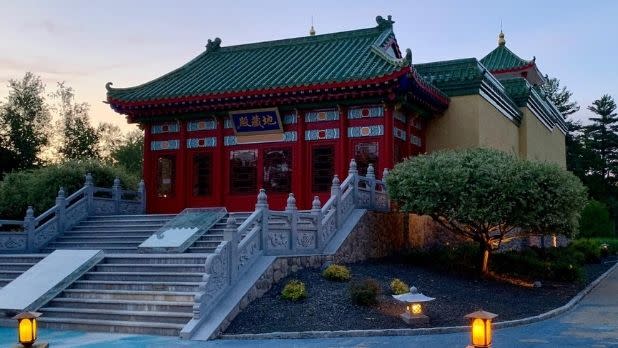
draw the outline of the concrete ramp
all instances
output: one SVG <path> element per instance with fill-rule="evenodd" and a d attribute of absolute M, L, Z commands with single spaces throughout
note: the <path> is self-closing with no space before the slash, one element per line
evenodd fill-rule
<path fill-rule="evenodd" d="M 53 298 L 57 295 L 103 258 L 103 252 L 99 250 L 56 250 L 15 279 L 0 290 L 0 311 L 5 315 L 9 315 L 26 310 L 36 310 Z"/>

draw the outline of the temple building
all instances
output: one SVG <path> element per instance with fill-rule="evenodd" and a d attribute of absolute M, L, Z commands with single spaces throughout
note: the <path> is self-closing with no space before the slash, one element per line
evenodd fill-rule
<path fill-rule="evenodd" d="M 532 160 L 549 161 L 565 167 L 565 124 L 561 114 L 540 89 L 545 80 L 534 60 L 521 59 L 507 48 L 504 35 L 500 34 L 498 47 L 480 60 L 471 58 L 412 65 L 412 54 L 409 49 L 402 53 L 393 30 L 393 19 L 378 17 L 376 27 L 315 36 L 313 27 L 310 36 L 226 47 L 219 38 L 208 40 L 205 51 L 183 66 L 152 81 L 131 88 L 114 88 L 107 83 L 107 101 L 116 112 L 126 115 L 128 122 L 138 123 L 144 131 L 144 174 L 149 212 L 177 212 L 190 207 L 224 206 L 230 211 L 252 211 L 258 189 L 263 188 L 268 192 L 270 208 L 283 209 L 289 192 L 294 192 L 299 209 L 309 209 L 315 195 L 326 201 L 334 174 L 344 177 L 351 157 L 356 160 L 360 174 L 364 174 L 371 163 L 379 174 L 407 157 L 447 148 L 492 147 Z"/>

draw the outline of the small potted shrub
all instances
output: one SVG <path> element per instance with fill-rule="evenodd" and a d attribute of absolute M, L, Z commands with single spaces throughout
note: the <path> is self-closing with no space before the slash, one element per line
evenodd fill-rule
<path fill-rule="evenodd" d="M 331 264 L 322 272 L 322 276 L 327 279 L 333 281 L 345 282 L 351 280 L 351 274 L 348 268 L 342 265 L 335 264 Z"/>
<path fill-rule="evenodd" d="M 283 289 L 282 288 L 281 297 L 284 299 L 295 302 L 307 298 L 307 292 L 306 287 L 304 283 L 298 280 L 291 280 L 287 282 Z"/>
<path fill-rule="evenodd" d="M 396 295 L 404 294 L 409 292 L 409 287 L 406 283 L 401 280 L 397 278 L 396 278 L 392 280 L 390 284 L 390 288 L 393 294 Z"/>
<path fill-rule="evenodd" d="M 355 282 L 351 284 L 350 289 L 350 295 L 353 303 L 360 305 L 367 306 L 373 305 L 377 303 L 377 297 L 381 292 L 381 288 L 379 283 L 375 279 L 367 278 L 360 282 Z"/>

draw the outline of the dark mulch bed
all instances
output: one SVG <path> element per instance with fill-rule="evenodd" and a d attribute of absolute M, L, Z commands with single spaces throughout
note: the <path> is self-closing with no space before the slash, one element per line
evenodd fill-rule
<path fill-rule="evenodd" d="M 563 305 L 588 284 L 612 266 L 610 262 L 585 266 L 586 278 L 583 282 L 572 284 L 546 283 L 540 288 L 524 288 L 488 280 L 442 273 L 389 260 L 349 264 L 354 279 L 359 280 L 368 277 L 378 280 L 384 289 L 378 305 L 371 307 L 365 307 L 352 304 L 349 295 L 349 283 L 340 283 L 328 281 L 321 277 L 320 270 L 312 269 L 302 270 L 281 281 L 261 298 L 256 300 L 240 313 L 227 329 L 226 334 L 327 330 L 343 330 L 409 328 L 399 317 L 405 306 L 390 296 L 389 282 L 396 277 L 417 288 L 426 295 L 437 298 L 426 305 L 426 313 L 430 318 L 430 323 L 413 327 L 430 327 L 467 325 L 464 315 L 481 308 L 499 314 L 498 321 L 517 319 L 540 314 Z M 280 299 L 280 292 L 289 279 L 299 279 L 307 285 L 308 299 L 295 303 Z"/>

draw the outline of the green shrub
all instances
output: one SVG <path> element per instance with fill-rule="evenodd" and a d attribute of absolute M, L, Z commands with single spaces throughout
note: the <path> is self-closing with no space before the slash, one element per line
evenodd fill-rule
<path fill-rule="evenodd" d="M 576 281 L 583 279 L 583 270 L 579 265 L 567 262 L 562 261 L 558 261 L 550 264 L 550 269 L 549 269 L 551 280 L 560 281 L 565 281 L 569 282 Z"/>
<path fill-rule="evenodd" d="M 296 280 L 290 280 L 284 287 L 282 290 L 281 295 L 282 298 L 291 301 L 298 301 L 307 298 L 307 293 L 305 285 L 303 282 Z"/>
<path fill-rule="evenodd" d="M 445 272 L 461 274 L 478 274 L 479 258 L 480 257 L 478 245 L 474 243 L 464 243 L 453 246 L 440 246 L 425 250 L 423 249 L 413 249 L 409 251 L 403 256 L 406 262 L 415 265 L 423 266 Z"/>
<path fill-rule="evenodd" d="M 603 256 L 614 255 L 618 254 L 618 238 L 595 238 L 590 240 L 597 242 L 598 242 L 601 247 L 601 252 Z"/>
<path fill-rule="evenodd" d="M 124 188 L 136 189 L 140 178 L 127 174 L 124 169 L 107 165 L 96 161 L 73 161 L 60 164 L 56 164 L 32 170 L 14 172 L 6 175 L 0 185 L 0 218 L 23 219 L 28 205 L 32 205 L 35 210 L 35 216 L 42 213 L 54 205 L 56 196 L 60 186 L 64 187 L 67 196 L 81 188 L 84 184 L 84 178 L 87 172 L 92 174 L 94 185 L 108 188 L 112 186 L 115 177 L 119 177 Z"/>
<path fill-rule="evenodd" d="M 569 244 L 568 248 L 582 253 L 585 258 L 585 262 L 590 263 L 597 263 L 601 261 L 601 245 L 598 241 L 583 239 L 577 239 L 579 240 L 574 240 Z"/>
<path fill-rule="evenodd" d="M 335 264 L 331 264 L 322 272 L 322 276 L 327 279 L 333 281 L 338 281 L 343 282 L 351 280 L 351 274 L 348 268 L 342 265 Z"/>
<path fill-rule="evenodd" d="M 529 249 L 521 251 L 512 251 L 496 254 L 491 266 L 492 270 L 500 274 L 506 274 L 533 280 L 544 279 L 542 280 L 563 281 L 571 282 L 582 279 L 583 272 L 582 267 L 585 261 L 585 256 L 579 251 L 569 248 L 551 248 L 544 252 L 540 249 Z"/>
<path fill-rule="evenodd" d="M 392 280 L 390 284 L 390 288 L 393 294 L 397 295 L 404 294 L 409 292 L 409 287 L 406 283 L 401 280 L 397 278 L 396 278 Z"/>
<path fill-rule="evenodd" d="M 596 237 L 611 236 L 613 232 L 612 223 L 609 211 L 606 205 L 596 200 L 591 200 L 582 211 L 580 220 L 579 237 Z"/>
<path fill-rule="evenodd" d="M 366 278 L 360 282 L 353 282 L 350 287 L 350 292 L 351 298 L 353 303 L 360 305 L 367 306 L 376 304 L 378 295 L 381 293 L 381 288 L 379 283 L 374 279 L 370 278 Z"/>

